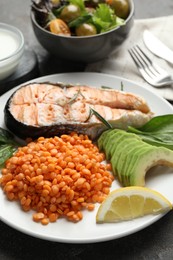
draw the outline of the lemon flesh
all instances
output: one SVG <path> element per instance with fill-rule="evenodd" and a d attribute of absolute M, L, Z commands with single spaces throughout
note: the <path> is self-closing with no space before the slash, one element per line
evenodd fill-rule
<path fill-rule="evenodd" d="M 134 187 L 128 187 L 120 188 L 110 193 L 100 206 L 97 213 L 96 218 L 96 223 L 113 222 L 117 222 L 134 219 L 140 217 L 151 214 L 154 215 L 164 213 L 166 213 L 172 209 L 172 204 L 160 193 L 148 188 L 144 187 L 132 186 Z"/>

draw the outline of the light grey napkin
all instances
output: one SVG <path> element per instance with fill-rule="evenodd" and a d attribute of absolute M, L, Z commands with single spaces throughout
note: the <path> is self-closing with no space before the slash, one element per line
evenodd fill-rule
<path fill-rule="evenodd" d="M 128 38 L 126 40 L 121 46 L 118 51 L 112 53 L 107 59 L 94 63 L 88 65 L 86 69 L 87 72 L 100 72 L 114 75 L 122 77 L 128 79 L 137 83 L 151 90 L 160 95 L 166 99 L 173 101 L 173 84 L 169 87 L 159 88 L 155 88 L 145 82 L 139 73 L 131 57 L 128 52 L 129 48 L 138 43 L 146 52 L 151 59 L 156 62 L 165 69 L 173 75 L 173 65 L 153 55 L 145 46 L 143 42 L 143 37 L 142 37 L 144 29 L 148 29 L 164 43 L 173 50 L 173 16 L 166 16 L 168 17 L 163 17 L 147 19 L 135 20 L 134 25 L 130 33 Z"/>

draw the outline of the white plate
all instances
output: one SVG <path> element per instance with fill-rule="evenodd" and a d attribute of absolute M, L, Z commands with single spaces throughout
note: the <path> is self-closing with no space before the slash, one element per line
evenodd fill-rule
<path fill-rule="evenodd" d="M 26 213 L 22 211 L 17 203 L 8 201 L 0 188 L 0 219 L 7 224 L 20 231 L 29 235 L 47 240 L 68 243 L 90 243 L 110 240 L 119 238 L 131 234 L 148 226 L 160 219 L 164 215 L 148 216 L 134 220 L 115 224 L 96 224 L 95 217 L 99 205 L 97 205 L 94 212 L 85 211 L 83 220 L 76 224 L 69 222 L 64 219 L 60 219 L 55 223 L 51 223 L 45 227 L 32 221 L 32 212 Z M 53 82 L 74 83 L 86 84 L 96 86 L 107 86 L 119 89 L 121 88 L 121 82 L 123 82 L 124 87 L 124 91 L 132 92 L 140 95 L 146 99 L 152 111 L 156 113 L 156 115 L 167 114 L 173 113 L 173 107 L 165 100 L 146 89 L 131 82 L 125 79 L 109 75 L 94 73 L 67 73 L 65 74 L 59 74 L 48 76 L 33 80 L 33 82 L 42 82 L 49 81 Z M 173 202 L 173 191 L 172 187 L 173 179 L 173 174 L 170 174 L 173 169 L 160 168 L 160 169 L 147 175 L 146 182 L 146 186 L 156 190 L 160 192 L 172 202 Z M 1 109 L 5 106 L 6 101 L 15 90 L 14 88 L 0 97 Z M 0 112 L 0 126 L 4 128 L 3 115 L 3 108 Z M 119 187 L 119 182 L 113 181 L 112 190 Z"/>

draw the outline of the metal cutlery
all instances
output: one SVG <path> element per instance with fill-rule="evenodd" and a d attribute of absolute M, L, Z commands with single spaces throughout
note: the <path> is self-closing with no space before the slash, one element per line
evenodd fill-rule
<path fill-rule="evenodd" d="M 143 40 L 147 48 L 154 54 L 163 59 L 164 59 L 170 63 L 172 63 L 173 65 L 173 51 L 169 48 L 162 42 L 152 34 L 149 30 L 145 30 L 143 34 Z"/>
<path fill-rule="evenodd" d="M 173 79 L 171 75 L 166 71 L 150 60 L 150 59 L 138 45 L 135 46 L 128 50 L 138 69 L 141 74 L 146 81 L 153 86 L 157 87 L 161 87 L 172 84 L 173 83 Z"/>

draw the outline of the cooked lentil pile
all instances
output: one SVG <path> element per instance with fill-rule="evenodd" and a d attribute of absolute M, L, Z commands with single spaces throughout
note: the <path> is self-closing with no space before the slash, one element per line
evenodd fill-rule
<path fill-rule="evenodd" d="M 34 210 L 33 221 L 40 222 L 45 225 L 51 222 L 55 222 L 61 217 L 66 217 L 69 221 L 78 222 L 83 218 L 82 209 L 93 210 L 95 202 L 101 203 L 109 193 L 112 182 L 114 179 L 110 171 L 110 164 L 103 164 L 104 154 L 100 153 L 96 145 L 85 135 L 80 135 L 73 133 L 70 135 L 63 135 L 60 137 L 45 138 L 41 137 L 36 140 L 29 143 L 25 146 L 19 148 L 15 154 L 11 158 L 6 161 L 6 165 L 2 170 L 2 176 L 0 179 L 0 183 L 8 199 L 12 201 L 19 201 L 21 206 L 24 211 Z"/>

